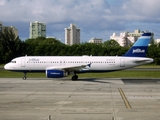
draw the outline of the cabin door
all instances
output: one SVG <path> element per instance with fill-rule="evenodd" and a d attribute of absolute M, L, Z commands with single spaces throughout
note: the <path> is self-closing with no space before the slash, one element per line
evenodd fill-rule
<path fill-rule="evenodd" d="M 126 59 L 122 58 L 120 60 L 120 67 L 125 67 L 125 60 Z"/>
<path fill-rule="evenodd" d="M 25 67 L 26 65 L 26 58 L 22 58 L 21 61 L 21 67 Z"/>

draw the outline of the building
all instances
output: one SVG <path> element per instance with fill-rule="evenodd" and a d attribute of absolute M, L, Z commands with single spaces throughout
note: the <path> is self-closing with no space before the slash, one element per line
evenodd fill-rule
<path fill-rule="evenodd" d="M 102 41 L 104 41 L 100 38 L 94 38 L 96 37 L 92 38 L 89 40 L 89 43 L 102 44 Z"/>
<path fill-rule="evenodd" d="M 112 33 L 114 34 L 111 36 L 110 35 L 110 39 L 117 41 L 120 45 L 121 46 L 127 46 L 128 45 L 127 36 L 127 32 L 123 32 L 125 33 L 120 33 L 120 36 L 116 35 L 116 33 Z"/>
<path fill-rule="evenodd" d="M 139 37 L 143 34 L 144 31 L 141 32 L 138 28 L 137 30 L 136 30 L 132 33 L 128 32 L 124 32 L 120 33 L 120 36 L 116 35 L 116 33 L 112 33 L 114 34 L 111 36 L 110 35 L 110 39 L 116 40 L 120 45 L 121 46 L 129 46 L 135 43 Z M 154 34 L 152 32 L 152 38 Z"/>
<path fill-rule="evenodd" d="M 5 30 L 9 31 L 7 32 L 13 31 L 11 32 L 15 34 L 15 37 L 18 37 L 18 31 L 15 27 L 11 26 L 4 26 L 3 27 L 2 22 L 0 22 L 0 34 L 4 33 Z"/>
<path fill-rule="evenodd" d="M 77 28 L 75 24 L 69 24 L 71 25 L 67 28 L 65 28 L 65 44 L 68 45 L 79 44 L 80 42 L 80 28 Z"/>
<path fill-rule="evenodd" d="M 2 22 L 0 22 L 0 36 L 2 33 Z"/>
<path fill-rule="evenodd" d="M 155 39 L 154 42 L 155 44 L 159 44 L 160 43 L 160 39 Z"/>
<path fill-rule="evenodd" d="M 136 30 L 132 33 L 128 32 L 128 36 L 131 37 L 135 37 L 133 36 L 137 37 L 140 37 L 143 33 L 144 31 L 141 32 L 138 28 L 137 30 Z"/>
<path fill-rule="evenodd" d="M 36 22 L 30 22 L 30 38 L 44 37 L 46 37 L 46 24 L 38 21 L 34 21 Z"/>

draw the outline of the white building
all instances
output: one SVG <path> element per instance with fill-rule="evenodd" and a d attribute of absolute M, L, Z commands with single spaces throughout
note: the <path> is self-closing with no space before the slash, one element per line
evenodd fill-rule
<path fill-rule="evenodd" d="M 144 33 L 140 32 L 140 30 L 135 30 L 134 33 L 125 32 L 121 33 L 120 32 L 120 36 L 116 35 L 116 33 L 112 33 L 114 34 L 111 36 L 110 35 L 110 39 L 116 40 L 120 45 L 121 46 L 129 46 L 135 43 L 139 37 Z"/>
<path fill-rule="evenodd" d="M 142 31 L 142 32 L 138 29 L 136 30 L 132 33 L 128 32 L 128 36 L 133 37 L 140 37 L 143 33 L 145 31 Z"/>
<path fill-rule="evenodd" d="M 153 41 L 157 44 L 160 43 L 160 39 L 155 39 L 155 41 Z"/>
<path fill-rule="evenodd" d="M 46 37 L 46 24 L 41 22 L 36 21 L 34 22 L 30 22 L 30 38 L 44 37 Z"/>
<path fill-rule="evenodd" d="M 65 44 L 68 45 L 79 44 L 80 42 L 80 28 L 77 28 L 75 24 L 69 24 L 71 25 L 67 28 L 65 28 Z"/>
<path fill-rule="evenodd" d="M 102 44 L 103 40 L 100 38 L 94 38 L 96 37 L 92 38 L 89 40 L 89 43 Z"/>

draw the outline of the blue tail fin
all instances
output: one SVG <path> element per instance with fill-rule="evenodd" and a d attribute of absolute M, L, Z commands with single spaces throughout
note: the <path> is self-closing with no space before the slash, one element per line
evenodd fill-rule
<path fill-rule="evenodd" d="M 148 49 L 148 44 L 150 43 L 151 37 L 151 33 L 143 33 L 141 37 L 139 38 L 138 39 L 135 43 L 130 49 L 131 50 L 128 50 L 126 54 L 123 56 L 134 57 L 146 57 L 146 56 Z"/>

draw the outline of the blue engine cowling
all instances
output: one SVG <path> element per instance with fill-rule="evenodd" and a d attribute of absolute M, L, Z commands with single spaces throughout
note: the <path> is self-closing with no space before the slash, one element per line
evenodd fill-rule
<path fill-rule="evenodd" d="M 63 70 L 46 70 L 46 77 L 49 78 L 60 78 L 68 76 L 68 72 L 67 72 Z"/>

